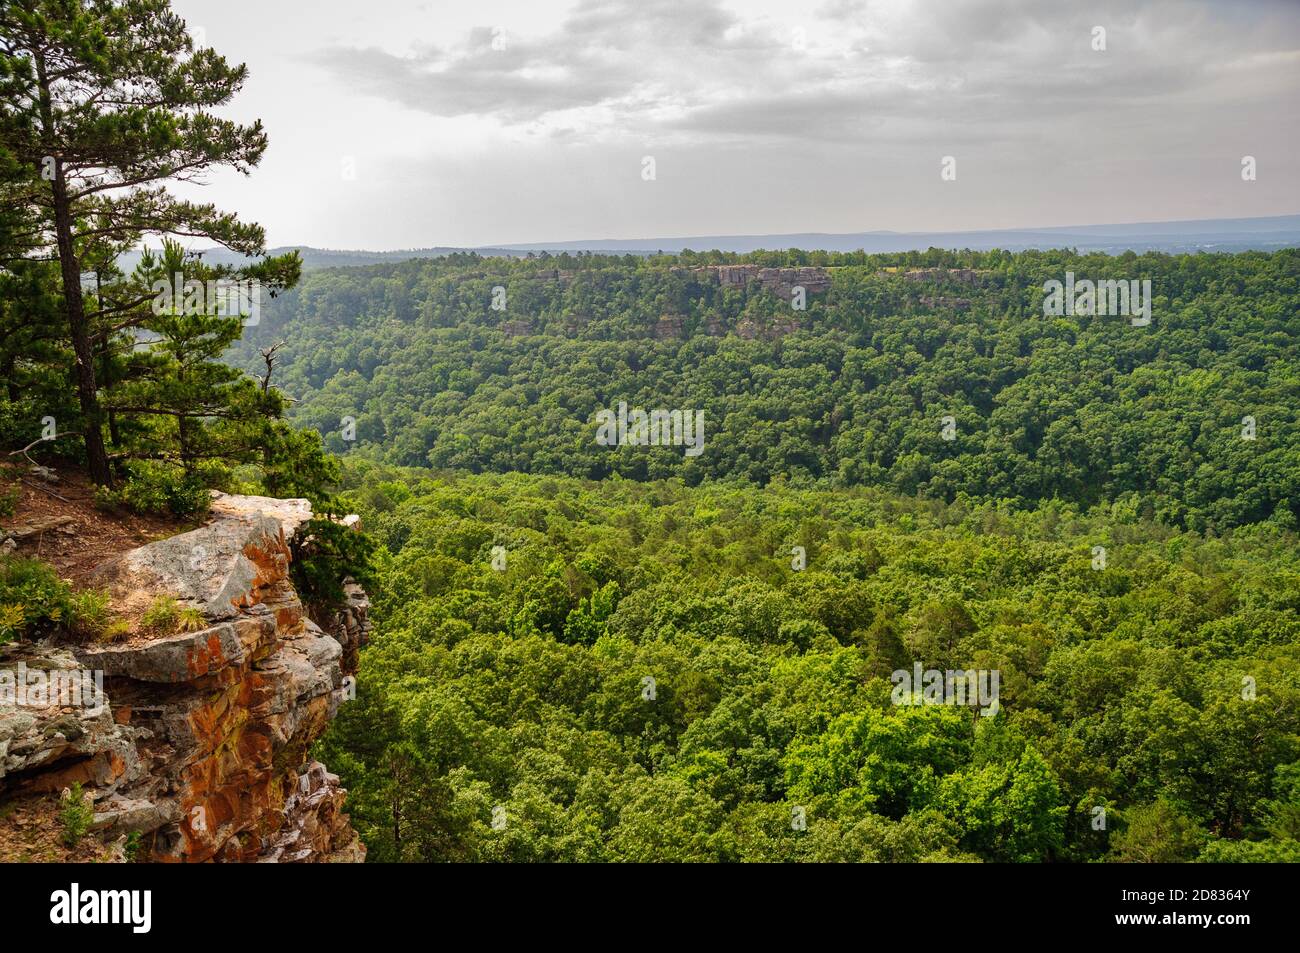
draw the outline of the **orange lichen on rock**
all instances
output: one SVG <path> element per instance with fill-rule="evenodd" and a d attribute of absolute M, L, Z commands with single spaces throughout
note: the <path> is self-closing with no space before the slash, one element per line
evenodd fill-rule
<path fill-rule="evenodd" d="M 206 629 L 127 644 L 97 644 L 59 650 L 57 664 L 102 672 L 106 701 L 94 712 L 0 713 L 0 741 L 9 731 L 8 751 L 37 749 L 26 756 L 0 759 L 0 788 L 47 792 L 80 780 L 95 799 L 96 827 L 110 836 L 139 831 L 149 859 L 174 862 L 219 861 L 302 862 L 361 861 L 365 852 L 342 809 L 346 791 L 307 753 L 347 695 L 343 678 L 356 672 L 357 652 L 368 631 L 366 594 L 353 584 L 346 586 L 348 603 L 321 627 L 308 617 L 289 577 L 292 535 L 311 517 L 308 503 L 252 497 L 218 497 L 207 526 L 120 554 L 102 565 L 95 576 L 119 604 L 143 603 L 164 595 L 199 609 L 210 623 Z M 68 722 L 63 735 L 54 731 L 58 717 Z"/>

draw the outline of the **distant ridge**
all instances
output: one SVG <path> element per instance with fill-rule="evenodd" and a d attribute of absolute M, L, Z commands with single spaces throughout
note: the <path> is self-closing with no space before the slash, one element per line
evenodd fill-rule
<path fill-rule="evenodd" d="M 626 240 L 614 239 L 544 243 L 506 244 L 499 246 L 509 251 L 589 251 L 642 253 L 714 250 L 741 252 L 795 248 L 880 253 L 923 250 L 931 247 L 980 250 L 1076 247 L 1080 250 L 1113 252 L 1154 250 L 1169 251 L 1272 249 L 1300 245 L 1300 213 L 1284 216 L 967 231 L 923 232 L 870 231 L 855 233 L 804 233 L 743 236 L 703 236 Z"/>
<path fill-rule="evenodd" d="M 852 233 L 795 233 L 756 235 L 726 235 L 629 239 L 602 239 L 463 247 L 445 246 L 389 251 L 319 249 L 308 246 L 282 246 L 270 250 L 273 254 L 295 249 L 302 253 L 305 268 L 347 267 L 444 256 L 454 253 L 472 252 L 489 257 L 519 257 L 527 254 L 577 252 L 644 255 L 685 250 L 736 252 L 792 249 L 889 253 L 938 248 L 984 250 L 999 248 L 1014 251 L 1030 249 L 1075 248 L 1082 252 L 1160 251 L 1170 253 L 1260 250 L 1300 247 L 1300 213 L 1281 216 L 964 231 L 916 232 L 872 231 Z M 241 257 L 222 248 L 204 251 L 205 260 L 215 263 L 236 263 Z M 124 267 L 133 267 L 139 253 L 128 253 L 120 259 Z"/>

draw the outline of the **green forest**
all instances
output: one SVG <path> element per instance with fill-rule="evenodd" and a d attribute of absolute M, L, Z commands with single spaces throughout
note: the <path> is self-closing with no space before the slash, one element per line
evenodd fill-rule
<path fill-rule="evenodd" d="M 347 498 L 382 547 L 373 591 L 380 635 L 364 653 L 359 693 L 320 746 L 349 789 L 350 811 L 375 860 L 624 861 L 1300 861 L 1300 550 L 1293 532 L 1270 521 L 1217 536 L 1176 529 L 1115 506 L 1087 511 L 1053 500 L 1031 513 L 1008 506 L 906 498 L 878 489 L 811 489 L 518 475 L 431 475 L 367 463 L 346 468 Z M 989 719 L 966 707 L 891 705 L 890 673 L 922 667 L 1001 670 L 1001 711 Z M 807 563 L 795 569 L 794 547 L 803 547 Z"/>
<path fill-rule="evenodd" d="M 239 343 L 237 361 L 277 342 L 294 421 L 311 425 L 345 461 L 346 498 L 380 546 L 375 584 L 382 637 L 367 651 L 360 699 L 324 741 L 322 757 L 340 771 L 375 860 L 1297 861 L 1300 812 L 1296 528 L 1300 499 L 1296 376 L 1300 259 L 1295 253 L 1192 256 L 935 252 L 894 257 L 797 253 L 630 258 L 452 259 L 309 273 Z M 1044 317 L 1042 282 L 1065 272 L 1152 279 L 1154 323 L 1135 328 L 1124 317 Z M 595 413 L 616 404 L 703 409 L 707 437 L 699 457 L 668 447 L 603 447 L 595 441 Z M 920 669 L 999 671 L 1002 709 L 990 719 L 967 707 L 893 705 L 890 675 Z M 831 283 L 801 311 L 752 281 L 724 289 L 700 269 L 719 264 L 826 268 Z M 943 416 L 955 419 L 956 439 L 943 440 Z"/>
<path fill-rule="evenodd" d="M 1292 527 L 1300 516 L 1300 253 L 1074 255 L 1068 252 L 934 252 L 875 256 L 799 252 L 619 259 L 563 256 L 547 260 L 451 259 L 307 273 L 299 286 L 273 300 L 233 352 L 239 365 L 256 372 L 262 347 L 281 342 L 278 383 L 295 398 L 291 418 L 324 434 L 328 448 L 404 466 L 655 479 L 678 476 L 689 485 L 732 476 L 760 485 L 780 480 L 877 487 L 944 500 L 1119 502 L 1168 524 L 1205 531 L 1273 519 Z M 706 413 L 703 454 L 610 452 L 593 440 L 593 414 L 622 402 L 645 408 L 697 408 Z M 1070 271 L 1095 278 L 1150 278 L 1155 320 L 1134 328 L 1124 316 L 1044 317 L 1043 283 Z M 754 283 L 730 288 L 701 278 L 702 263 L 739 261 L 766 266 L 825 265 L 831 287 L 807 294 L 806 311 Z M 942 418 L 953 417 L 956 439 L 942 440 Z M 1255 420 L 1255 440 L 1240 439 L 1245 417 Z M 504 289 L 504 309 L 493 310 L 493 288 Z M 343 419 L 354 420 L 354 441 L 344 440 Z"/>

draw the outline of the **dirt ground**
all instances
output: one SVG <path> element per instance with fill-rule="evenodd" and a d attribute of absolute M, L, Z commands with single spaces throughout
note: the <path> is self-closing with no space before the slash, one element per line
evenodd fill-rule
<path fill-rule="evenodd" d="M 63 578 L 77 588 L 85 588 L 87 574 L 111 555 L 190 529 L 171 518 L 139 515 L 122 510 L 104 511 L 94 505 L 94 487 L 84 474 L 72 468 L 56 468 L 57 481 L 47 482 L 29 472 L 28 467 L 0 461 L 0 501 L 18 489 L 14 515 L 0 517 L 0 531 L 21 527 L 49 526 L 21 540 L 15 552 L 19 555 L 41 559 L 53 565 Z M 0 863 L 25 862 L 102 862 L 122 859 L 122 843 L 109 843 L 100 833 L 87 833 L 73 847 L 65 843 L 59 798 L 56 793 L 8 797 L 0 793 Z"/>
<path fill-rule="evenodd" d="M 59 819 L 60 804 L 56 795 L 16 798 L 0 804 L 0 863 L 80 863 L 103 862 L 116 859 L 113 844 L 106 844 L 100 834 L 90 833 L 82 837 L 75 846 L 69 847 L 63 840 L 63 826 Z"/>
<path fill-rule="evenodd" d="M 71 468 L 56 469 L 58 480 L 49 484 L 27 471 L 27 467 L 4 463 L 0 467 L 0 498 L 16 487 L 21 491 L 13 517 L 0 517 L 0 530 L 22 525 L 38 525 L 66 519 L 66 524 L 43 531 L 21 542 L 16 551 L 18 555 L 41 559 L 53 565 L 64 579 L 79 587 L 90 571 L 110 556 L 182 532 L 192 527 L 180 524 L 173 518 L 135 514 L 125 510 L 103 511 L 94 505 L 94 486 L 83 473 Z"/>

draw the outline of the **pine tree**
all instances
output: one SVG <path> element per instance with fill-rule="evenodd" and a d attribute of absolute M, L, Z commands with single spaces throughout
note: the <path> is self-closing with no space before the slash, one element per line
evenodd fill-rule
<path fill-rule="evenodd" d="M 134 357 L 122 383 L 105 391 L 105 408 L 115 415 L 152 416 L 158 423 L 142 432 L 143 439 L 121 451 L 131 458 L 152 458 L 177 462 L 189 476 L 205 460 L 242 461 L 259 457 L 264 420 L 281 418 L 285 401 L 275 389 L 264 389 L 242 371 L 220 362 L 220 355 L 241 336 L 243 317 L 239 312 L 238 296 L 198 259 L 187 255 L 178 243 L 168 240 L 159 256 L 146 251 L 134 277 L 140 285 L 149 284 L 164 289 L 151 305 L 149 316 L 142 320 Z"/>
<path fill-rule="evenodd" d="M 90 476 L 97 484 L 111 485 L 112 474 L 103 434 L 105 420 L 96 373 L 96 349 L 116 333 L 140 327 L 151 318 L 144 306 L 153 296 L 149 289 L 122 287 L 111 306 L 98 294 L 89 309 L 83 287 L 84 261 L 97 244 L 130 243 L 143 234 L 204 238 L 250 257 L 265 254 L 264 230 L 208 205 L 180 200 L 167 191 L 168 182 L 194 181 L 214 167 L 229 166 L 246 173 L 260 161 L 268 141 L 259 121 L 247 126 L 216 117 L 208 110 L 227 103 L 244 84 L 246 67 L 231 65 L 212 49 L 196 47 L 181 18 L 171 11 L 167 0 L 8 0 L 0 5 L 0 149 L 28 169 L 38 171 L 41 181 L 23 191 L 38 231 L 30 246 L 57 255 Z M 296 255 L 265 259 L 243 270 L 270 291 L 295 283 L 301 266 Z"/>
<path fill-rule="evenodd" d="M 38 180 L 33 170 L 22 164 L 0 144 L 0 443 L 28 444 L 41 434 L 41 417 L 52 414 L 58 420 L 69 420 L 74 416 L 66 402 L 66 382 L 63 368 L 71 365 L 59 328 L 57 302 L 50 291 L 57 276 L 53 263 L 33 255 L 34 223 L 28 200 Z"/>

